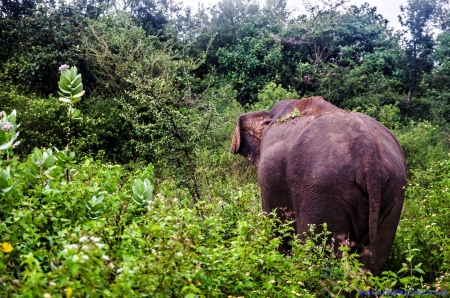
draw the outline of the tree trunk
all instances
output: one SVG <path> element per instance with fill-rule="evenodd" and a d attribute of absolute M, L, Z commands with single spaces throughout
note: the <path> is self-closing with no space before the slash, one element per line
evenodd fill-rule
<path fill-rule="evenodd" d="M 409 108 L 412 99 L 413 93 L 413 87 L 410 87 L 408 91 L 408 94 L 406 103 Z"/>
<path fill-rule="evenodd" d="M 411 87 L 413 86 L 409 87 L 406 103 L 405 119 L 405 123 L 407 122 L 408 118 L 408 114 L 413 95 L 413 87 Z"/>

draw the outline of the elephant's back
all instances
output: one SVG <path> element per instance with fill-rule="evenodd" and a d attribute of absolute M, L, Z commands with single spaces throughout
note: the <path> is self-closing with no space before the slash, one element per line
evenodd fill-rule
<path fill-rule="evenodd" d="M 332 112 L 315 115 L 305 115 L 295 118 L 289 119 L 284 122 L 280 121 L 266 132 L 263 138 L 261 149 L 262 156 L 267 157 L 270 162 L 285 166 L 288 173 L 302 175 L 304 179 L 324 178 L 349 177 L 356 171 L 364 171 L 363 167 L 372 167 L 374 171 L 382 171 L 393 172 L 398 176 L 399 180 L 406 179 L 406 169 L 403 153 L 398 142 L 391 132 L 372 118 L 362 114 L 345 111 L 338 109 Z M 393 174 L 385 173 L 389 176 Z"/>
<path fill-rule="evenodd" d="M 353 113 L 347 113 L 337 112 L 315 116 L 306 116 L 309 117 L 299 121 L 290 129 L 291 133 L 289 137 L 291 141 L 287 152 L 289 161 L 288 170 L 292 175 L 301 175 L 304 180 L 315 181 L 318 179 L 323 179 L 325 184 L 332 180 L 350 179 L 350 173 L 357 171 L 367 154 L 371 155 L 372 160 L 376 158 L 375 145 L 370 135 L 365 128 L 363 123 L 357 119 Z M 348 181 L 339 181 L 339 183 L 345 183 Z M 301 168 L 306 170 L 298 170 Z"/>

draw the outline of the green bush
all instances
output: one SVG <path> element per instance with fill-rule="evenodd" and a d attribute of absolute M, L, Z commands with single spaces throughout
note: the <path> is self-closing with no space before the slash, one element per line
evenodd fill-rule
<path fill-rule="evenodd" d="M 440 284 L 439 280 L 441 276 L 449 274 L 450 264 L 450 238 L 447 231 L 450 229 L 450 208 L 448 207 L 450 203 L 450 197 L 448 189 L 450 182 L 450 161 L 447 156 L 447 159 L 437 162 L 433 162 L 429 168 L 425 170 L 416 169 L 413 176 L 408 183 L 404 208 L 402 216 L 391 256 L 389 269 L 401 266 L 404 261 L 402 254 L 412 248 L 418 249 L 414 254 L 415 264 L 421 264 L 425 273 L 424 278 L 429 281 L 437 280 L 436 284 Z"/>
<path fill-rule="evenodd" d="M 265 86 L 264 89 L 259 92 L 257 96 L 258 100 L 259 101 L 251 106 L 251 110 L 264 110 L 269 111 L 275 103 L 281 100 L 286 99 L 295 99 L 300 98 L 298 94 L 294 91 L 288 91 L 280 86 L 282 85 L 277 85 L 271 82 Z"/>
<path fill-rule="evenodd" d="M 123 162 L 128 162 L 134 158 L 133 144 L 126 141 L 133 139 L 133 131 L 129 124 L 120 117 L 120 107 L 115 100 L 106 98 L 94 97 L 80 103 L 81 119 L 72 122 L 72 149 L 81 155 L 88 155 L 95 156 L 103 149 L 105 159 Z M 35 147 L 40 148 L 45 147 L 63 149 L 67 144 L 67 108 L 56 99 L 51 97 L 46 99 L 30 94 L 26 95 L 11 88 L 7 90 L 0 91 L 0 104 L 4 110 L 9 111 L 16 109 L 20 115 L 21 133 L 21 145 L 17 147 L 17 153 L 24 156 L 32 152 Z"/>
<path fill-rule="evenodd" d="M 394 133 L 397 137 L 403 149 L 406 159 L 408 168 L 410 172 L 416 169 L 425 169 L 430 166 L 433 161 L 437 161 L 445 159 L 449 146 L 448 138 L 447 134 L 437 127 L 426 121 L 418 122 L 410 121 L 408 125 L 398 130 L 395 130 Z"/>
<path fill-rule="evenodd" d="M 64 167 L 53 167 L 64 159 L 62 155 L 36 150 L 25 163 L 12 160 L 9 164 L 18 183 L 14 192 L 1 197 L 2 211 L 0 229 L 2 233 L 1 242 L 12 245 L 12 251 L 0 252 L 1 279 L 6 286 L 0 288 L 0 295 L 7 297 L 55 295 L 72 293 L 76 296 L 103 296 L 118 297 L 150 294 L 154 297 L 174 296 L 179 297 L 216 297 L 224 295 L 258 297 L 265 295 L 273 297 L 313 297 L 313 293 L 323 294 L 331 290 L 341 277 L 340 262 L 333 257 L 328 246 L 317 246 L 317 242 L 324 244 L 323 236 L 318 235 L 316 241 L 307 240 L 305 244 L 294 242 L 292 253 L 287 257 L 277 251 L 281 238 L 274 238 L 274 232 L 283 235 L 292 229 L 289 224 L 279 224 L 261 212 L 256 187 L 250 184 L 230 192 L 227 197 L 202 200 L 192 206 L 189 198 L 167 198 L 158 193 L 143 205 L 133 198 L 139 191 L 139 179 L 153 180 L 151 167 L 131 175 L 125 172 L 121 166 L 104 164 L 87 159 L 77 165 L 69 166 L 72 179 L 66 183 Z"/>

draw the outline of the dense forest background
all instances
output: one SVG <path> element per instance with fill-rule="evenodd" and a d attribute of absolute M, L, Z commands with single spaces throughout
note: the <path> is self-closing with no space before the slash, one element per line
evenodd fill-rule
<path fill-rule="evenodd" d="M 449 212 L 450 163 L 448 159 L 450 136 L 450 7 L 447 0 L 408 0 L 400 15 L 402 30 L 394 31 L 384 17 L 368 4 L 350 6 L 344 1 L 305 1 L 305 14 L 295 15 L 286 8 L 286 1 L 223 0 L 212 6 L 201 6 L 194 10 L 184 7 L 182 2 L 159 0 L 20 0 L 0 0 L 0 103 L 4 119 L 16 109 L 20 144 L 2 152 L 0 230 L 3 247 L 0 257 L 0 292 L 8 296 L 57 294 L 98 297 L 145 294 L 154 297 L 202 297 L 223 296 L 320 297 L 351 289 L 420 288 L 443 289 L 450 269 Z M 310 97 L 318 94 L 341 108 L 365 113 L 375 118 L 395 133 L 407 157 L 409 178 L 406 202 L 396 240 L 383 277 L 377 280 L 360 271 L 353 255 L 338 261 L 316 247 L 294 246 L 292 256 L 286 258 L 277 252 L 273 231 L 288 231 L 288 226 L 276 225 L 272 219 L 260 216 L 259 192 L 256 185 L 256 169 L 241 157 L 231 156 L 228 151 L 237 117 L 246 111 L 268 109 L 280 99 Z M 78 117 L 68 116 L 66 104 L 58 99 L 59 67 L 65 64 L 78 67 L 86 94 L 76 105 Z M 102 238 L 103 244 L 74 261 L 74 256 L 83 252 L 72 243 L 95 241 Z M 142 206 L 151 201 L 155 207 Z"/>

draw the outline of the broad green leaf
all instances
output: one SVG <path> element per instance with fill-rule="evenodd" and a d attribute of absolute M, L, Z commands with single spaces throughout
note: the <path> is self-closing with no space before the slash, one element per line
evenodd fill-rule
<path fill-rule="evenodd" d="M 77 109 L 75 109 L 74 111 L 73 109 L 72 116 L 74 118 L 80 115 L 81 111 Z"/>
<path fill-rule="evenodd" d="M 61 70 L 61 75 L 67 77 L 71 76 L 70 75 L 70 69 L 66 69 L 62 71 Z"/>
<path fill-rule="evenodd" d="M 6 119 L 8 120 L 6 121 L 8 121 L 14 125 L 15 125 L 16 121 L 16 111 L 15 109 L 10 113 L 12 114 L 8 115 Z"/>
<path fill-rule="evenodd" d="M 85 91 L 83 90 L 78 93 L 74 95 L 73 94 L 73 98 L 77 98 L 83 96 L 85 93 Z"/>
<path fill-rule="evenodd" d="M 407 270 L 407 269 L 408 268 L 404 267 L 398 271 L 397 274 L 397 275 Z"/>
<path fill-rule="evenodd" d="M 60 76 L 60 81 L 63 87 L 64 85 L 65 89 L 69 89 L 67 88 L 71 85 L 71 81 L 68 78 L 64 76 Z"/>
<path fill-rule="evenodd" d="M 14 142 L 16 138 L 16 136 L 13 136 L 10 142 L 6 143 L 2 145 L 0 145 L 0 151 L 5 150 L 11 147 Z"/>
<path fill-rule="evenodd" d="M 408 284 L 409 283 L 411 278 L 409 277 L 403 277 L 405 278 L 401 278 L 400 281 L 402 284 Z"/>
<path fill-rule="evenodd" d="M 33 184 L 31 185 L 37 184 L 39 176 L 37 174 L 33 174 L 33 173 L 28 172 L 26 173 L 25 174 L 25 175 L 29 184 Z"/>
<path fill-rule="evenodd" d="M 64 94 L 70 95 L 71 94 L 70 91 L 64 89 L 63 87 L 59 86 L 59 82 L 58 84 L 59 88 Z"/>
<path fill-rule="evenodd" d="M 76 263 L 71 263 L 69 266 L 69 270 L 71 273 L 71 274 L 75 276 L 78 272 L 81 266 L 80 264 Z"/>
<path fill-rule="evenodd" d="M 54 165 L 45 172 L 46 176 L 50 179 L 53 179 L 63 174 L 65 170 L 62 167 Z"/>
<path fill-rule="evenodd" d="M 74 66 L 72 66 L 70 70 L 70 77 L 72 81 L 76 76 L 78 71 L 76 67 Z"/>
<path fill-rule="evenodd" d="M 64 151 L 60 151 L 55 154 L 55 155 L 57 159 L 63 161 L 67 161 L 68 159 L 68 158 Z"/>
<path fill-rule="evenodd" d="M 7 193 L 12 190 L 19 185 L 19 181 L 17 180 L 13 182 L 11 186 L 6 188 L 2 190 L 4 192 L 2 193 Z"/>
<path fill-rule="evenodd" d="M 8 187 L 9 185 L 8 181 L 3 177 L 0 177 L 0 189 L 4 189 Z"/>
<path fill-rule="evenodd" d="M 0 144 L 3 143 L 7 142 L 8 141 L 7 138 L 7 132 L 2 130 L 0 130 Z"/>
<path fill-rule="evenodd" d="M 78 74 L 72 82 L 71 85 L 74 86 L 78 86 L 81 82 L 82 81 L 81 74 Z"/>
<path fill-rule="evenodd" d="M 71 102 L 70 99 L 62 97 L 60 97 L 59 100 L 66 103 L 70 103 Z"/>
<path fill-rule="evenodd" d="M 55 161 L 56 161 L 54 156 L 52 155 L 51 155 L 47 157 L 44 162 L 43 166 L 44 168 L 48 168 L 52 167 L 55 163 Z"/>
<path fill-rule="evenodd" d="M 33 162 L 35 162 L 39 160 L 39 161 L 43 159 L 43 155 L 41 151 L 38 148 L 34 148 L 31 158 L 32 158 Z"/>
<path fill-rule="evenodd" d="M 72 94 L 76 94 L 80 93 L 83 89 L 83 85 L 81 84 L 73 88 L 71 88 Z"/>

